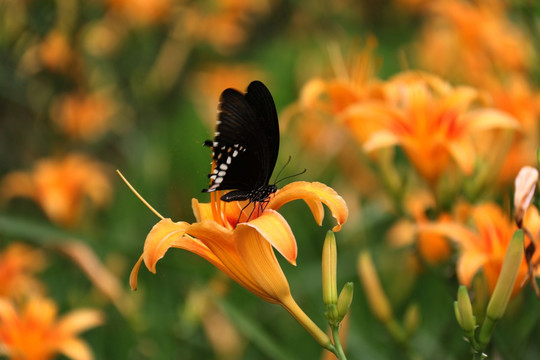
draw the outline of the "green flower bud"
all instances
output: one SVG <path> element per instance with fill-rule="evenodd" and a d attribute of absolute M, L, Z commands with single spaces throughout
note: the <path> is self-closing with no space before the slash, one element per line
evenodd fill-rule
<path fill-rule="evenodd" d="M 476 320 L 473 314 L 472 305 L 468 293 L 466 286 L 461 285 L 458 290 L 457 300 L 454 304 L 456 315 L 458 322 L 462 328 L 466 333 L 474 332 L 476 325 Z"/>
<path fill-rule="evenodd" d="M 488 305 L 486 315 L 493 320 L 497 320 L 502 318 L 511 295 L 518 272 L 520 266 L 523 259 L 524 247 L 524 235 L 522 230 L 516 230 L 508 246 L 500 274 L 491 298 Z"/>
<path fill-rule="evenodd" d="M 327 308 L 329 304 L 337 304 L 337 284 L 336 280 L 337 266 L 337 250 L 335 237 L 333 231 L 328 231 L 324 242 L 322 254 L 322 283 L 323 301 Z"/>
<path fill-rule="evenodd" d="M 352 282 L 347 282 L 344 286 L 338 298 L 337 303 L 337 309 L 340 322 L 348 312 L 353 298 L 354 286 Z"/>

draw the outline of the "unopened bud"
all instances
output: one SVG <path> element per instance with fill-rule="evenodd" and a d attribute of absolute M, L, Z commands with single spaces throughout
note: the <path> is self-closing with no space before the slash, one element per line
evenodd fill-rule
<path fill-rule="evenodd" d="M 525 166 L 519 172 L 515 180 L 514 205 L 514 218 L 519 227 L 521 227 L 524 215 L 532 200 L 538 180 L 539 174 L 537 169 L 529 166 Z"/>
<path fill-rule="evenodd" d="M 352 282 L 347 282 L 344 286 L 338 298 L 337 303 L 337 309 L 340 322 L 349 311 L 353 298 L 354 286 Z"/>
<path fill-rule="evenodd" d="M 337 282 L 336 278 L 337 268 L 337 250 L 335 237 L 333 231 L 328 231 L 324 242 L 322 254 L 322 283 L 323 301 L 326 307 L 330 304 L 337 304 Z"/>
<path fill-rule="evenodd" d="M 474 332 L 476 325 L 476 320 L 473 314 L 472 306 L 468 292 L 466 286 L 461 285 L 458 290 L 457 300 L 454 304 L 456 315 L 457 320 L 459 324 L 462 328 L 467 334 Z"/>
<path fill-rule="evenodd" d="M 359 275 L 364 287 L 365 293 L 371 309 L 376 317 L 383 323 L 388 323 L 393 320 L 393 316 L 390 304 L 383 290 L 371 259 L 370 255 L 366 252 L 362 252 L 359 256 L 358 261 L 358 267 Z"/>
<path fill-rule="evenodd" d="M 524 234 L 522 230 L 516 230 L 508 246 L 503 263 L 501 271 L 494 290 L 488 305 L 486 315 L 492 319 L 495 320 L 501 319 L 505 311 L 514 287 L 514 284 L 523 258 L 524 248 Z"/>
<path fill-rule="evenodd" d="M 404 327 L 408 335 L 412 335 L 417 329 L 419 325 L 420 321 L 420 313 L 419 309 L 418 304 L 412 304 L 412 305 L 408 307 L 405 313 L 404 318 Z"/>

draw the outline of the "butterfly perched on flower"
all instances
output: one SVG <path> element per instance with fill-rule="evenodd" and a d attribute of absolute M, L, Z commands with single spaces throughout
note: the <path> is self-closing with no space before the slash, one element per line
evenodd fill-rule
<path fill-rule="evenodd" d="M 219 99 L 218 118 L 214 141 L 206 140 L 204 145 L 212 148 L 213 170 L 208 176 L 210 180 L 209 189 L 203 189 L 203 192 L 211 192 L 219 190 L 232 190 L 220 197 L 225 202 L 247 200 L 251 203 L 266 203 L 271 194 L 277 192 L 277 186 L 269 183 L 278 156 L 280 139 L 277 111 L 272 97 L 269 91 L 261 81 L 253 81 L 249 85 L 245 94 L 230 88 L 223 91 Z"/>

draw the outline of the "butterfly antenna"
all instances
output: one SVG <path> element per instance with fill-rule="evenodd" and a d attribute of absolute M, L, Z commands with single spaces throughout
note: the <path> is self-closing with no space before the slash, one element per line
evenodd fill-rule
<path fill-rule="evenodd" d="M 304 169 L 304 170 L 296 174 L 290 175 L 284 178 L 277 180 L 274 185 L 276 185 L 280 182 L 288 179 L 294 177 L 301 175 L 307 172 L 307 169 Z"/>
<path fill-rule="evenodd" d="M 276 179 L 279 179 L 279 175 L 280 176 L 282 172 L 285 168 L 290 162 L 291 160 L 291 156 L 289 155 L 288 159 L 284 165 L 282 167 L 278 173 L 276 177 Z M 276 180 L 276 185 L 277 183 L 281 180 Z"/>

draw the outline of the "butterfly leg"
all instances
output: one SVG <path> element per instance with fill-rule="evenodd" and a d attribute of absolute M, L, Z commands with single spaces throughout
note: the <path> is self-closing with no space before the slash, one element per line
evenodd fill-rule
<path fill-rule="evenodd" d="M 241 210 L 239 216 L 237 220 L 237 224 L 240 223 L 240 219 L 244 211 L 248 206 L 252 204 L 252 203 L 250 200 Z M 248 217 L 246 221 L 250 221 L 249 220 L 253 213 L 254 209 L 253 209 Z M 255 206 L 254 207 L 255 209 Z"/>

